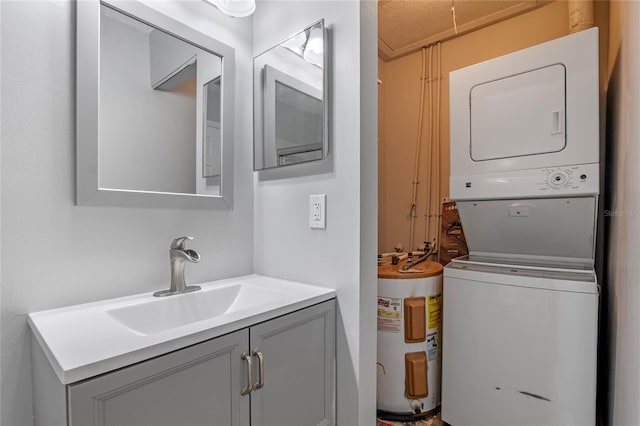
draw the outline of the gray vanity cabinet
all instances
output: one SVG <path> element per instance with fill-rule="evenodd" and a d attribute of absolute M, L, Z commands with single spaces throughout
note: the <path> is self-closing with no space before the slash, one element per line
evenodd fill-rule
<path fill-rule="evenodd" d="M 245 329 L 91 379 L 68 386 L 69 426 L 195 426 L 214 425 L 245 426 L 249 424 L 249 400 L 241 395 L 241 388 L 246 376 L 246 369 L 240 355 L 248 350 L 248 330 Z"/>
<path fill-rule="evenodd" d="M 335 372 L 335 302 L 331 300 L 291 314 L 262 323 L 250 328 L 251 351 L 259 350 L 264 355 L 264 387 L 251 392 L 251 426 L 322 426 L 335 424 L 335 388 L 334 384 Z"/>
<path fill-rule="evenodd" d="M 310 426 L 335 424 L 335 302 L 331 300 L 253 326 L 131 366 L 68 386 L 68 425 L 73 426 L 196 426 Z M 248 384 L 248 363 L 242 359 L 242 353 L 251 354 L 251 380 L 253 384 L 251 393 L 241 392 Z"/>

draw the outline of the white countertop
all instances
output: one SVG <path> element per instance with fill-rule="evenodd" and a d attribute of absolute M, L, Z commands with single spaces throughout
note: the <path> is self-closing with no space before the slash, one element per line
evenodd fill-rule
<path fill-rule="evenodd" d="M 162 298 L 157 298 L 147 293 L 28 314 L 28 323 L 36 339 L 42 347 L 58 378 L 64 384 L 73 383 L 219 336 L 334 298 L 335 290 L 256 275 L 239 277 L 201 284 L 202 290 L 196 292 Z M 136 305 L 161 302 L 170 298 L 197 298 L 199 293 L 232 286 L 241 283 L 244 292 L 269 293 L 270 297 L 260 297 L 260 302 L 212 317 L 167 329 L 155 330 L 146 333 L 127 327 L 108 312 L 127 310 Z"/>

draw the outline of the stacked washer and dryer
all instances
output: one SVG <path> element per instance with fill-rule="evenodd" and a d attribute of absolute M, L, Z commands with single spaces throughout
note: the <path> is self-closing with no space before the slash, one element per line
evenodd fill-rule
<path fill-rule="evenodd" d="M 450 73 L 451 131 L 451 164 L 450 195 L 457 203 L 470 255 L 455 260 L 444 269 L 443 314 L 442 420 L 454 426 L 518 426 L 595 425 L 598 289 L 594 268 L 595 238 L 599 185 L 598 29 L 594 28 Z"/>

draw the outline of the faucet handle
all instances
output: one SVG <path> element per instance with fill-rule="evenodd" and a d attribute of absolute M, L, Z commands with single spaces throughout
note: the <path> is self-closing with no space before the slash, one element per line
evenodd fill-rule
<path fill-rule="evenodd" d="M 177 250 L 183 250 L 185 247 L 185 241 L 187 240 L 191 240 L 195 239 L 191 236 L 182 236 L 184 237 L 180 237 L 176 238 L 171 242 L 170 249 Z"/>

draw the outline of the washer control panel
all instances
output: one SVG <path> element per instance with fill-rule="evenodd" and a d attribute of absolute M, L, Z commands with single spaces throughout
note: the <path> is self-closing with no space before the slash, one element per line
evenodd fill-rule
<path fill-rule="evenodd" d="M 457 200 L 471 200 L 521 198 L 531 197 L 540 198 L 552 197 L 597 195 L 599 191 L 599 163 L 559 166 L 503 172 L 499 171 L 477 175 L 457 176 L 450 176 L 450 198 Z"/>
<path fill-rule="evenodd" d="M 541 170 L 544 176 L 543 180 L 537 183 L 540 191 L 559 191 L 563 189 L 579 189 L 589 178 L 588 174 L 583 170 L 581 171 L 579 166 L 569 166 L 571 167 L 546 168 Z"/>

